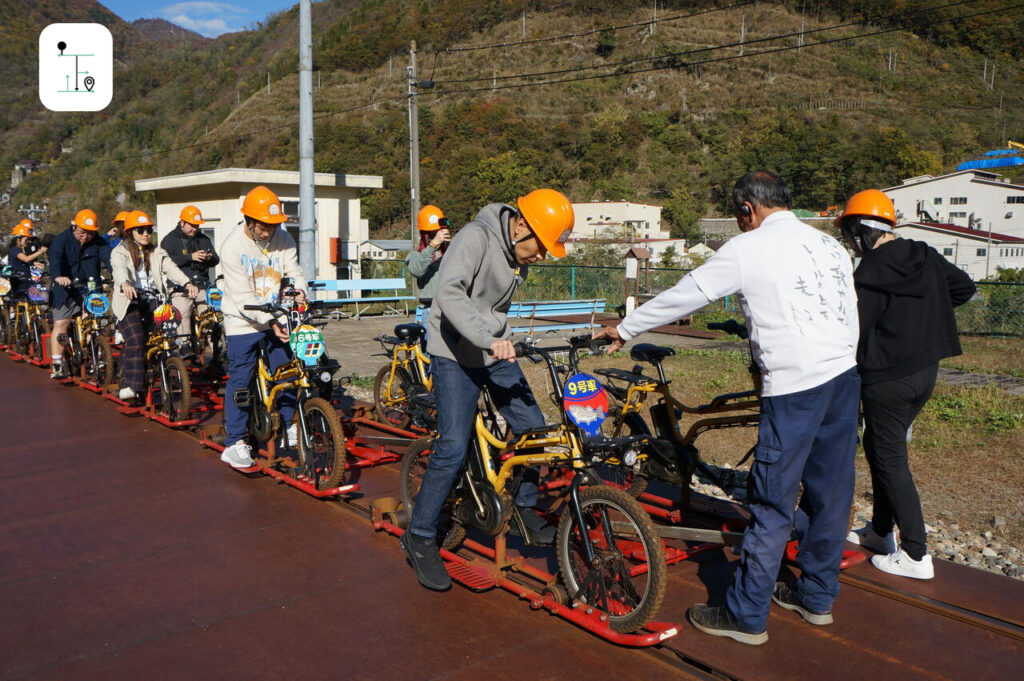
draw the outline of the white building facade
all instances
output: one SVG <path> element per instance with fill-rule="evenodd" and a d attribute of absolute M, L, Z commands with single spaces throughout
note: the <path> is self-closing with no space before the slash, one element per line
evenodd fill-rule
<path fill-rule="evenodd" d="M 629 242 L 647 239 L 670 239 L 670 234 L 661 227 L 661 206 L 631 202 L 605 201 L 606 202 L 573 203 L 575 222 L 571 240 L 603 240 L 621 242 Z"/>
<path fill-rule="evenodd" d="M 954 264 L 962 269 L 975 281 L 996 276 L 997 268 L 1024 268 L 1024 237 L 972 229 L 956 225 L 923 222 L 917 223 L 912 222 L 898 225 L 894 231 L 898 237 L 926 242 Z"/>
<path fill-rule="evenodd" d="M 900 185 L 882 190 L 893 200 L 899 222 L 922 222 L 948 224 L 986 232 L 991 231 L 1017 238 L 1024 238 L 1024 186 L 1011 183 L 997 173 L 981 170 L 964 170 L 940 176 L 928 175 L 905 179 Z"/>
<path fill-rule="evenodd" d="M 218 249 L 230 231 L 242 225 L 241 207 L 245 196 L 252 188 L 263 184 L 276 193 L 289 220 L 284 225 L 298 242 L 299 171 L 228 168 L 187 174 L 135 180 L 136 191 L 155 191 L 157 207 L 155 218 L 158 241 L 176 227 L 181 209 L 188 204 L 199 208 L 206 222 L 202 228 Z M 378 189 L 383 187 L 383 177 L 373 176 L 315 173 L 314 177 L 316 238 L 316 277 L 320 279 L 360 278 L 359 261 L 359 245 L 368 239 L 368 222 L 361 218 L 360 190 Z"/>

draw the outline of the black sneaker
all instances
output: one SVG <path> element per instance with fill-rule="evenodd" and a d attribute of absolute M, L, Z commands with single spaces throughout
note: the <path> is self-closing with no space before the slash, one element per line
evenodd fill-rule
<path fill-rule="evenodd" d="M 412 566 L 421 585 L 429 589 L 440 591 L 448 590 L 451 586 L 451 578 L 445 567 L 434 539 L 415 536 L 407 530 L 400 538 L 400 545 Z"/>
<path fill-rule="evenodd" d="M 532 508 L 522 507 L 516 507 L 518 517 L 529 535 L 528 540 L 532 545 L 548 546 L 554 543 L 556 532 L 556 527 L 548 522 Z M 519 534 L 519 523 L 512 523 L 510 530 L 514 534 Z"/>
<path fill-rule="evenodd" d="M 831 612 L 818 612 L 810 610 L 804 606 L 798 594 L 791 588 L 783 582 L 778 582 L 775 586 L 772 599 L 776 604 L 785 609 L 797 612 L 806 621 L 811 624 L 821 626 L 830 624 L 834 621 Z"/>
<path fill-rule="evenodd" d="M 726 606 L 708 606 L 704 604 L 696 604 L 687 611 L 687 618 L 694 627 L 708 635 L 727 637 L 749 645 L 760 645 L 766 643 L 769 637 L 766 630 L 758 633 L 743 631 Z"/>

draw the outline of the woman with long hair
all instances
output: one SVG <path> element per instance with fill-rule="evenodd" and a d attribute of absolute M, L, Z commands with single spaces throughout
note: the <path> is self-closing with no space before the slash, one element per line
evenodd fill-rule
<path fill-rule="evenodd" d="M 121 357 L 123 373 L 119 398 L 130 402 L 143 394 L 145 381 L 145 347 L 148 334 L 152 327 L 152 308 L 140 300 L 139 290 L 154 290 L 162 294 L 167 294 L 168 282 L 185 286 L 189 296 L 196 297 L 199 291 L 173 262 L 165 251 L 154 244 L 153 223 L 145 213 L 136 209 L 128 215 L 124 224 L 124 238 L 111 254 L 111 267 L 114 284 L 112 308 L 124 341 Z"/>
<path fill-rule="evenodd" d="M 417 217 L 417 223 L 420 239 L 417 249 L 407 255 L 406 262 L 409 273 L 416 278 L 419 302 L 417 309 L 416 322 L 426 326 L 436 287 L 436 275 L 441 263 L 442 258 L 451 240 L 448 220 L 441 209 L 432 205 L 427 205 L 420 210 Z"/>

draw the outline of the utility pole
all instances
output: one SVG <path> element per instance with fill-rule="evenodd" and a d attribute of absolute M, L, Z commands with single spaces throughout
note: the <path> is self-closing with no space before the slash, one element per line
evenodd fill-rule
<path fill-rule="evenodd" d="M 300 0 L 299 7 L 299 171 L 299 256 L 303 277 L 308 281 L 316 278 L 317 267 L 314 180 L 313 108 L 311 14 L 311 0 Z"/>
<path fill-rule="evenodd" d="M 991 254 L 992 244 L 992 224 L 989 220 L 988 241 L 986 251 L 986 264 L 985 279 L 989 279 L 989 271 Z"/>
<path fill-rule="evenodd" d="M 407 71 L 407 85 L 410 139 L 410 153 L 411 243 L 415 245 L 417 237 L 417 216 L 420 209 L 419 141 L 417 98 L 416 53 L 416 41 L 410 41 L 410 59 Z"/>

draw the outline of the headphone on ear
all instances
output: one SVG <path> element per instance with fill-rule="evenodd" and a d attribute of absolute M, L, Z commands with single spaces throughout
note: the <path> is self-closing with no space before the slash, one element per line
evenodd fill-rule
<path fill-rule="evenodd" d="M 751 209 L 749 205 L 744 203 L 739 206 L 739 212 L 746 217 L 750 217 L 751 213 Z"/>

